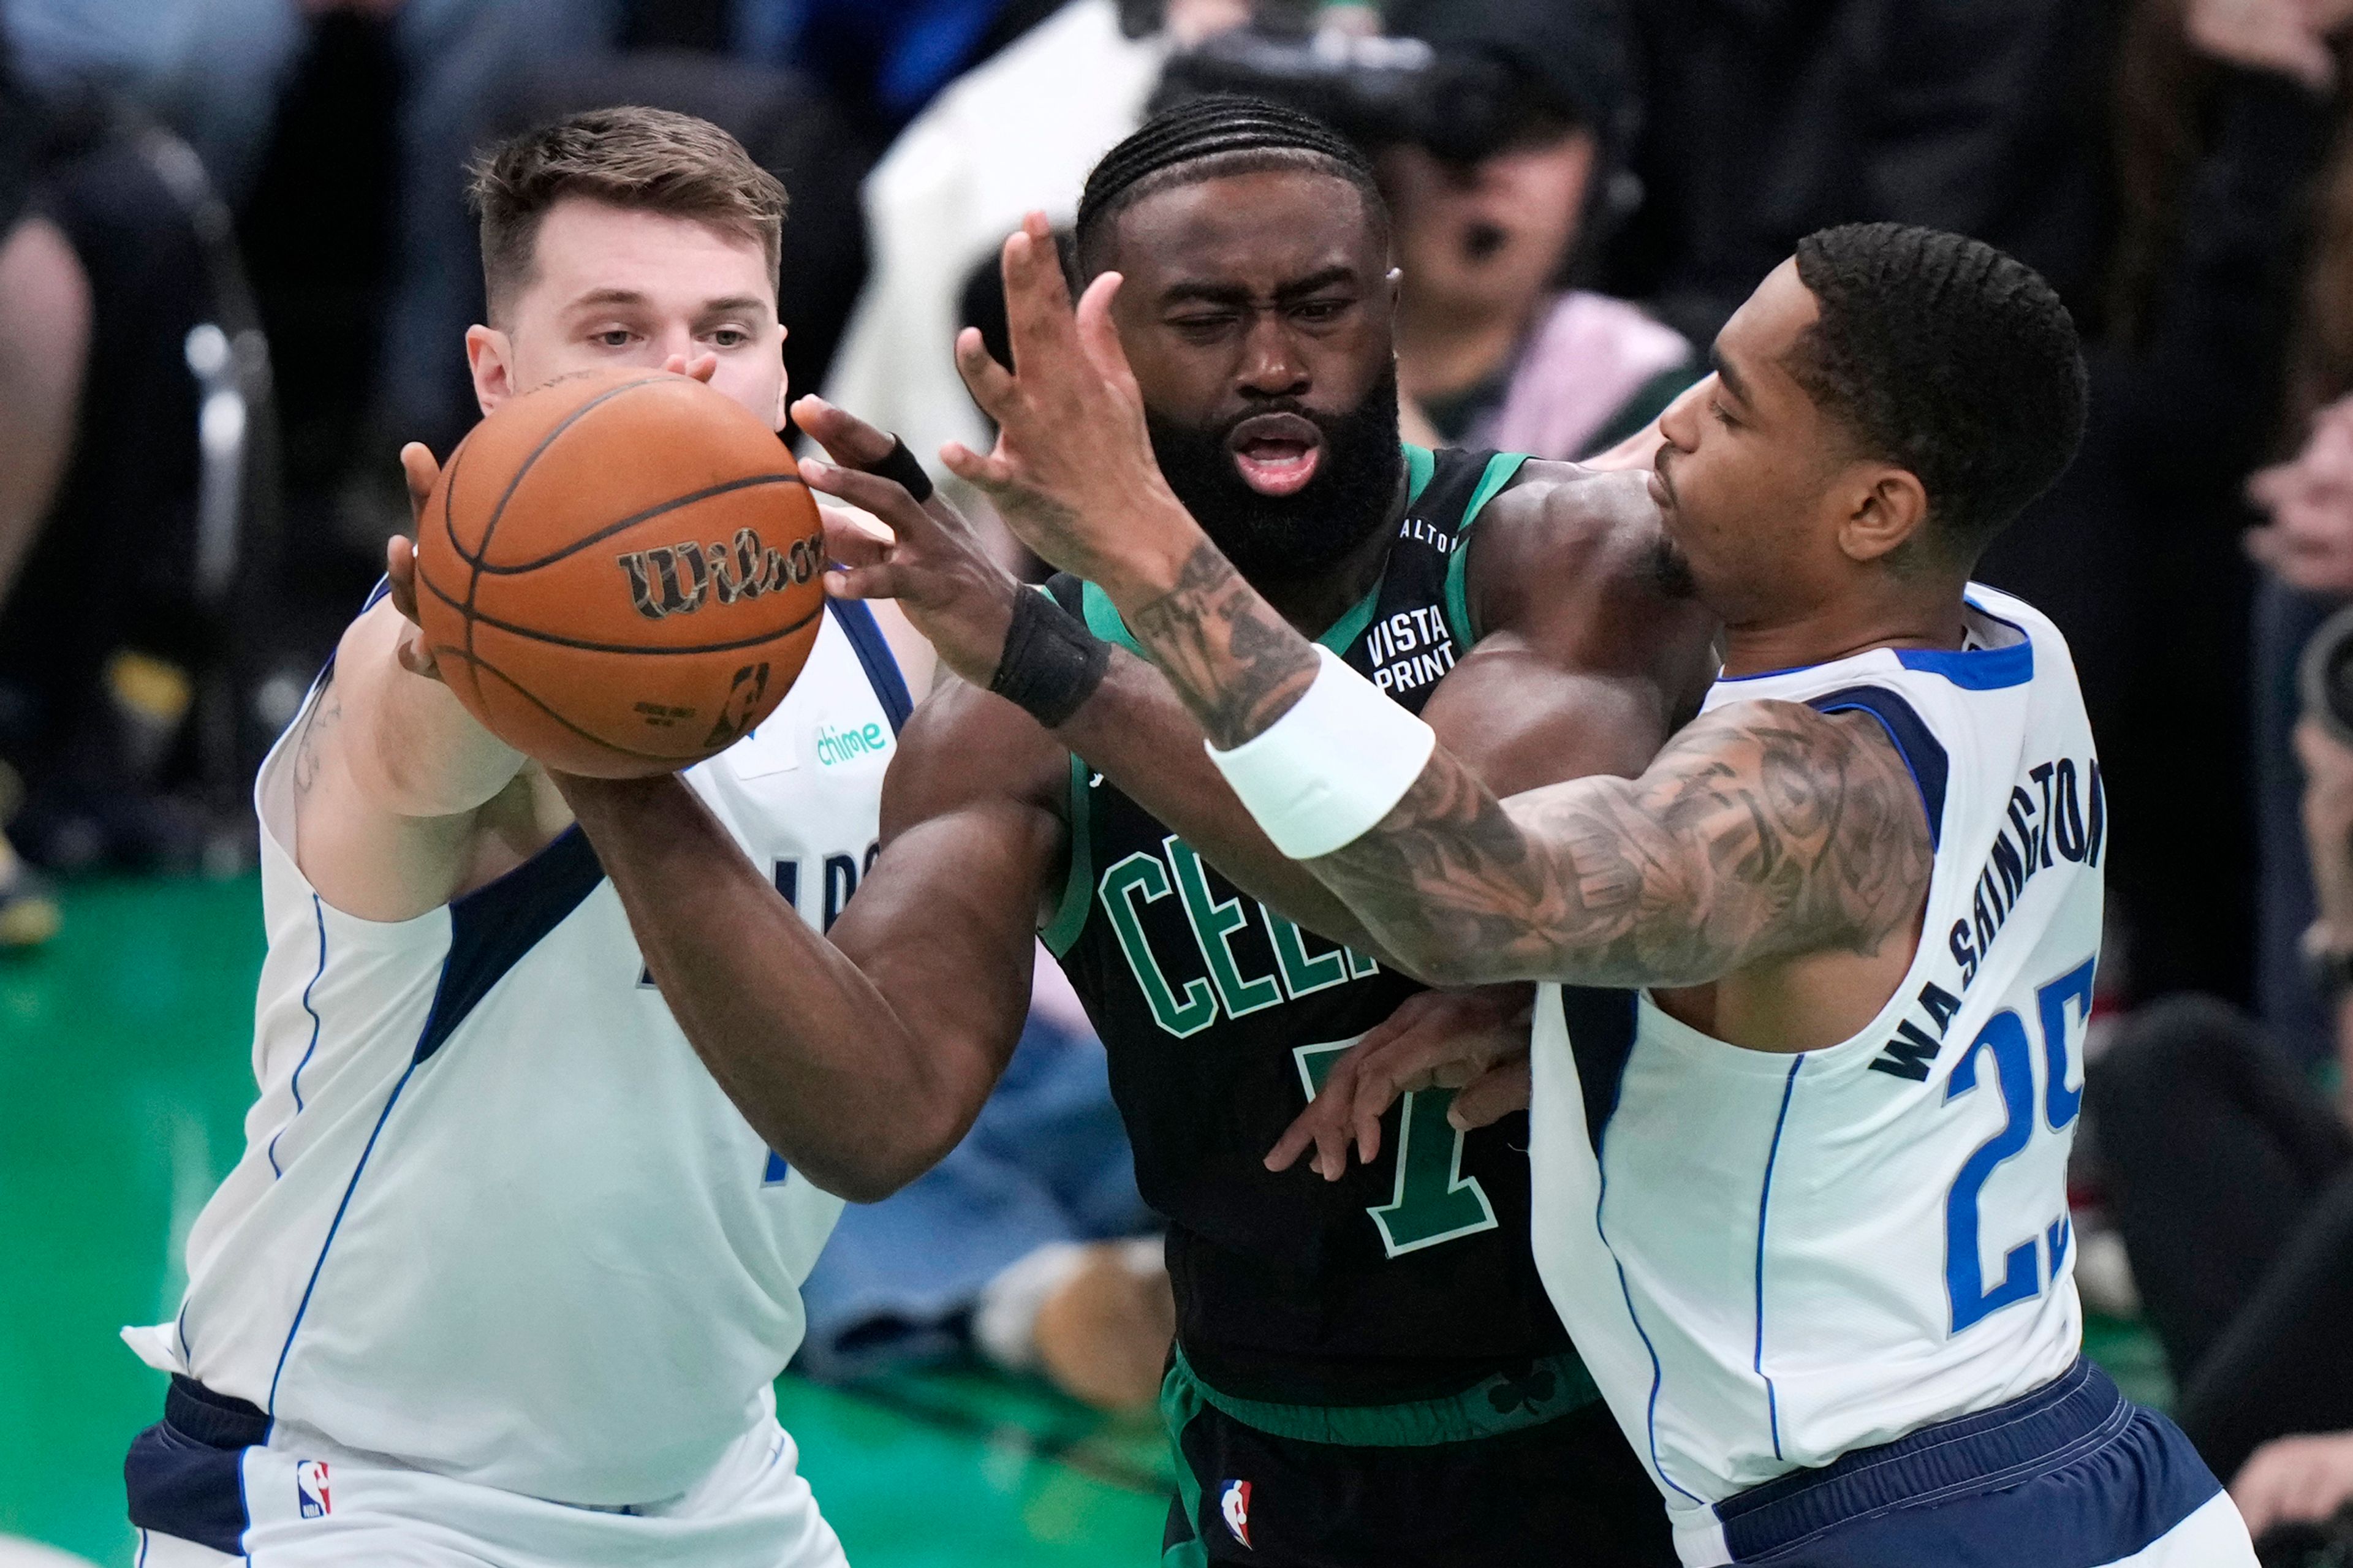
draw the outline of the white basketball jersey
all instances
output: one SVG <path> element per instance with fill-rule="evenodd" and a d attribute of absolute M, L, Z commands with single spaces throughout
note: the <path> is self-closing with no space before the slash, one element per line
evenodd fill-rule
<path fill-rule="evenodd" d="M 247 1152 L 197 1219 L 188 1244 L 190 1286 L 177 1322 L 126 1333 L 143 1358 L 351 1448 L 535 1498 L 609 1507 L 681 1494 L 763 1414 L 805 1328 L 798 1291 L 842 1205 L 770 1152 L 697 1058 L 645 971 L 618 897 L 576 826 L 506 877 L 414 920 L 379 923 L 340 912 L 316 893 L 295 865 L 289 740 L 282 737 L 257 780 L 269 947 L 259 983 L 253 1062 L 261 1094 L 246 1119 Z M 784 703 L 753 732 L 685 777 L 812 925 L 830 922 L 875 855 L 881 784 L 907 702 L 895 666 L 864 606 L 835 605 Z"/>
<path fill-rule="evenodd" d="M 1712 1505 L 1778 1476 L 2018 1397 L 2069 1370 L 2081 1343 L 2063 1175 L 2082 1091 L 2082 1052 L 2101 930 L 2105 812 L 2093 741 L 2067 647 L 2049 620 L 2015 599 L 1973 585 L 1963 651 L 1879 650 L 1825 665 L 1718 682 L 1706 709 L 1765 698 L 1873 714 L 1888 729 L 1919 783 L 1936 850 L 1918 956 L 1881 1016 L 1842 1045 L 1788 1056 L 1732 1047 L 1668 1017 L 1644 994 L 1543 987 L 1534 1035 L 1535 1253 L 1549 1293 L 1624 1428 L 1666 1497 L 1686 1563 L 1727 1561 Z"/>

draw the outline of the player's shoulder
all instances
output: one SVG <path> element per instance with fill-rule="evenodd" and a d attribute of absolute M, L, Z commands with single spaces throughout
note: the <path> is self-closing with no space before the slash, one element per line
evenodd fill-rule
<path fill-rule="evenodd" d="M 1661 533 L 1658 508 L 1649 492 L 1647 473 L 1588 468 L 1575 464 L 1529 459 L 1512 481 L 1488 506 L 1478 523 L 1471 565 L 1484 577 L 1514 579 L 1530 571 L 1555 579 L 1566 574 L 1598 587 L 1655 584 Z"/>
<path fill-rule="evenodd" d="M 1705 654 L 1715 629 L 1711 616 L 1662 569 L 1666 559 L 1658 508 L 1649 493 L 1648 473 L 1591 469 L 1573 464 L 1531 460 L 1478 520 L 1466 568 L 1474 619 L 1482 636 L 1504 631 L 1574 634 L 1580 641 L 1615 647 L 1634 658 Z"/>

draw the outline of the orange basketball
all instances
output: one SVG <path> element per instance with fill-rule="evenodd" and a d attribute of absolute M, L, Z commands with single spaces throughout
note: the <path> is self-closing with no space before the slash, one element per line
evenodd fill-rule
<path fill-rule="evenodd" d="M 771 713 L 798 674 L 823 623 L 825 552 L 819 515 L 779 437 L 737 402 L 685 375 L 619 371 L 577 374 L 506 402 L 466 437 L 443 468 L 420 527 L 417 561 L 418 616 L 447 681 L 470 712 L 507 743 L 558 770 L 608 778 L 675 771 L 721 751 Z"/>

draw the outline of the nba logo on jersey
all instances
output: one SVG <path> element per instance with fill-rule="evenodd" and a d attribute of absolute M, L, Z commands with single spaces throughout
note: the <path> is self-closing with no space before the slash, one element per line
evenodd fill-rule
<path fill-rule="evenodd" d="M 1247 1549 L 1251 1547 L 1249 1531 L 1249 1511 L 1251 1486 L 1247 1480 L 1234 1479 L 1227 1482 L 1221 1491 L 1220 1510 L 1225 1524 L 1237 1542 Z"/>
<path fill-rule="evenodd" d="M 295 1472 L 300 1516 L 306 1520 L 322 1517 L 332 1512 L 328 1481 L 329 1467 L 325 1461 L 302 1460 L 298 1462 Z"/>

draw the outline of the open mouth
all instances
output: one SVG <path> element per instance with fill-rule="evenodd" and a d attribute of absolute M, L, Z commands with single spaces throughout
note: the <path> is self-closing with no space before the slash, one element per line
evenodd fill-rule
<path fill-rule="evenodd" d="M 1238 471 L 1246 484 L 1263 496 L 1281 497 L 1295 494 L 1312 480 L 1320 466 L 1324 450 L 1323 434 L 1312 421 L 1294 414 L 1266 414 L 1247 418 L 1235 427 L 1227 440 Z"/>

